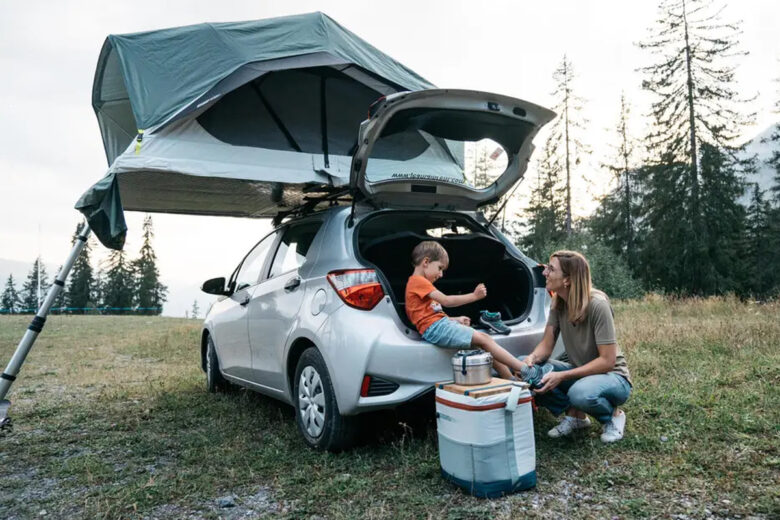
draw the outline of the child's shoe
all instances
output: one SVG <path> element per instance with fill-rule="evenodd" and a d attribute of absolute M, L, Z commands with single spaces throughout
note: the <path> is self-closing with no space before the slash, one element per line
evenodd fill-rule
<path fill-rule="evenodd" d="M 486 310 L 481 310 L 479 319 L 480 323 L 489 329 L 497 333 L 508 335 L 512 330 L 501 321 L 501 312 L 490 312 Z"/>
<path fill-rule="evenodd" d="M 540 365 L 537 364 L 530 366 L 523 364 L 519 372 L 519 374 L 523 380 L 529 384 L 532 389 L 541 387 L 541 381 L 544 376 L 545 375 L 553 370 L 553 365 L 547 363 Z"/>

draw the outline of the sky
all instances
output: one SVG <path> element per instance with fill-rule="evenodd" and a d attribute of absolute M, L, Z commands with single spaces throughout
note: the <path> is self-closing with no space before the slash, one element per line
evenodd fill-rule
<path fill-rule="evenodd" d="M 608 159 L 622 91 L 632 104 L 633 129 L 641 133 L 650 100 L 640 87 L 642 76 L 635 69 L 652 59 L 633 44 L 647 36 L 658 14 L 656 1 L 577 0 L 541 1 L 395 1 L 386 3 L 351 1 L 160 1 L 136 0 L 129 2 L 0 0 L 0 151 L 0 259 L 31 263 L 40 254 L 52 271 L 65 260 L 70 247 L 70 237 L 81 218 L 72 206 L 85 190 L 104 175 L 107 166 L 96 118 L 91 106 L 91 90 L 96 62 L 105 36 L 204 22 L 238 21 L 320 11 L 440 87 L 473 89 L 501 93 L 545 106 L 554 105 L 552 73 L 566 53 L 576 72 L 575 88 L 584 101 L 584 116 L 589 120 L 586 139 L 592 149 L 591 164 L 584 165 L 593 184 L 587 190 L 581 186 L 575 209 L 581 216 L 593 208 L 593 198 L 607 190 L 607 177 L 598 171 L 598 164 Z M 172 289 L 164 313 L 182 317 L 197 297 L 202 310 L 212 298 L 196 290 L 207 277 L 228 276 L 245 252 L 271 227 L 267 220 L 164 215 L 154 215 L 155 245 L 162 279 Z M 772 111 L 780 86 L 780 41 L 775 34 L 780 21 L 780 4 L 769 0 L 747 0 L 730 4 L 723 13 L 724 21 L 742 20 L 742 48 L 751 54 L 741 59 L 737 74 L 741 92 L 756 97 L 751 108 L 758 113 L 756 125 L 743 131 L 746 141 L 779 119 Z M 142 214 L 128 212 L 127 250 L 132 257 L 139 251 Z M 98 246 L 96 256 L 102 256 L 106 250 Z M 0 267 L 0 281 L 8 276 Z"/>

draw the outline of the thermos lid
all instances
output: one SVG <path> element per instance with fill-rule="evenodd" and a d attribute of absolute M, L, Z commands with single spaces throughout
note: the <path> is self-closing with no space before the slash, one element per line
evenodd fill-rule
<path fill-rule="evenodd" d="M 490 353 L 476 349 L 474 350 L 459 350 L 452 358 L 452 365 L 460 367 L 464 365 L 468 366 L 492 364 L 492 356 Z"/>

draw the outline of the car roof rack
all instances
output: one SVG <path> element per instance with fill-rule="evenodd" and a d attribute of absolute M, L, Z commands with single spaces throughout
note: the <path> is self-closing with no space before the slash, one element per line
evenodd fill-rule
<path fill-rule="evenodd" d="M 325 202 L 329 202 L 329 207 L 338 205 L 340 203 L 349 203 L 353 202 L 350 189 L 345 186 L 340 188 L 321 188 L 316 191 L 329 192 L 321 196 L 310 196 L 304 197 L 304 203 L 288 210 L 280 211 L 273 218 L 271 223 L 275 226 L 280 225 L 285 218 L 292 217 L 301 217 L 316 211 L 317 206 Z"/>

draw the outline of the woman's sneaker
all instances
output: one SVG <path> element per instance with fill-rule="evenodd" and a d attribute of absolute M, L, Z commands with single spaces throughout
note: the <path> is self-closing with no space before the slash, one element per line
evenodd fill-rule
<path fill-rule="evenodd" d="M 568 436 L 575 432 L 577 430 L 589 428 L 591 424 L 590 418 L 581 419 L 569 416 L 564 416 L 557 426 L 548 431 L 548 436 L 552 438 L 558 438 Z"/>
<path fill-rule="evenodd" d="M 611 420 L 603 425 L 603 432 L 601 435 L 602 442 L 607 443 L 615 442 L 623 438 L 626 420 L 626 416 L 625 412 L 621 410 L 618 416 L 613 416 Z"/>

